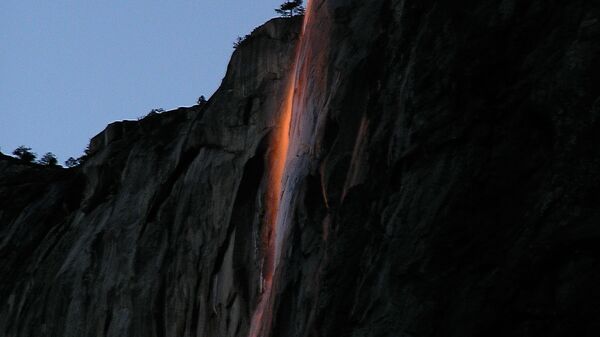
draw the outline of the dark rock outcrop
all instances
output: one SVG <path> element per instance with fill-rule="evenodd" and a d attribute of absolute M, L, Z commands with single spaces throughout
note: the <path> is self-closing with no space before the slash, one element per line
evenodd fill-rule
<path fill-rule="evenodd" d="M 300 19 L 271 21 L 254 32 L 235 52 L 222 86 L 207 104 L 112 125 L 92 142 L 92 155 L 81 168 L 67 170 L 26 165 L 2 156 L 0 162 L 0 334 L 8 336 L 246 336 L 261 291 L 262 225 L 272 132 L 283 101 L 296 50 L 301 50 L 297 105 L 303 113 L 293 120 L 290 170 L 282 194 L 290 210 L 273 308 L 272 336 L 598 336 L 600 325 L 596 319 L 600 277 L 600 146 L 600 6 L 588 1 L 488 1 L 314 0 L 302 46 L 296 47 L 301 28 Z"/>

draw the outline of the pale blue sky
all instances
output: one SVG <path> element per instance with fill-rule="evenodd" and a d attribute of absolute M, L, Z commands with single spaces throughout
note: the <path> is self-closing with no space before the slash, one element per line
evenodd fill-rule
<path fill-rule="evenodd" d="M 61 163 L 70 156 L 79 156 L 91 138 L 112 121 L 126 119 L 134 119 L 145 114 L 153 108 L 171 109 L 176 107 L 193 105 L 198 96 L 203 94 L 208 98 L 220 84 L 233 49 L 232 45 L 237 36 L 242 36 L 275 15 L 274 9 L 283 0 L 101 0 L 0 0 L 0 148 L 3 153 L 9 153 L 21 144 L 29 146 L 39 155 L 49 151 L 56 153 Z"/>

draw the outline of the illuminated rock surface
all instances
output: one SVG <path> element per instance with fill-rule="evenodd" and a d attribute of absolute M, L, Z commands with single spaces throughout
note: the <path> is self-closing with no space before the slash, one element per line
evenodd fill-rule
<path fill-rule="evenodd" d="M 279 257 L 265 330 L 272 336 L 546 336 L 597 336 L 600 332 L 597 303 L 600 299 L 600 91 L 600 9 L 591 2 L 478 2 L 314 0 L 302 44 L 298 46 L 302 20 L 274 20 L 259 28 L 234 54 L 222 86 L 206 105 L 167 112 L 136 122 L 116 123 L 92 140 L 93 155 L 81 168 L 69 170 L 41 168 L 0 156 L 0 336 L 157 336 L 248 337 L 251 321 L 264 290 L 264 256 L 269 250 L 265 219 L 275 136 L 292 75 L 296 78 L 289 138 L 278 220 Z"/>

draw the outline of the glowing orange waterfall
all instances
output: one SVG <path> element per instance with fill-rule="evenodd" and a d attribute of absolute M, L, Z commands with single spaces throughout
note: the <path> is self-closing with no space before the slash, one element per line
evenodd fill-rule
<path fill-rule="evenodd" d="M 266 225 L 266 231 L 262 234 L 266 237 L 263 239 L 267 244 L 262 263 L 262 287 L 263 292 L 256 308 L 251 322 L 250 337 L 257 337 L 261 336 L 261 331 L 270 321 L 270 314 L 271 298 L 273 287 L 273 281 L 276 265 L 276 259 L 277 219 L 281 201 L 282 181 L 285 170 L 285 166 L 289 145 L 289 134 L 292 112 L 294 92 L 294 80 L 292 75 L 292 80 L 286 92 L 286 96 L 278 125 L 273 137 L 273 151 L 270 156 L 270 174 L 268 183 L 266 211 L 265 221 Z"/>
<path fill-rule="evenodd" d="M 262 263 L 262 293 L 252 318 L 250 328 L 249 337 L 266 337 L 272 321 L 273 295 L 275 284 L 275 275 L 284 234 L 282 226 L 283 221 L 281 208 L 284 191 L 284 181 L 286 173 L 288 160 L 288 152 L 290 152 L 290 139 L 294 113 L 301 113 L 295 104 L 296 94 L 298 87 L 300 58 L 302 57 L 305 41 L 305 29 L 310 16 L 310 2 L 309 2 L 304 21 L 299 43 L 297 47 L 293 64 L 276 128 L 271 141 L 273 145 L 269 160 L 270 171 L 267 190 L 265 224 L 266 229 L 263 233 L 263 242 L 267 242 Z"/>

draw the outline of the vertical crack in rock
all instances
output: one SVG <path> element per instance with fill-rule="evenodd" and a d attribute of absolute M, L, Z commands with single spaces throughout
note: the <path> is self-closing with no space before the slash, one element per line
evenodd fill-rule
<path fill-rule="evenodd" d="M 199 151 L 198 149 L 190 149 L 185 151 L 182 155 L 180 160 L 177 166 L 173 172 L 169 177 L 166 182 L 162 185 L 155 197 L 151 207 L 148 213 L 147 222 L 153 222 L 156 218 L 157 215 L 160 208 L 164 202 L 169 196 L 176 182 L 187 170 L 197 156 Z M 140 233 L 141 236 L 143 234 L 143 230 Z"/>

